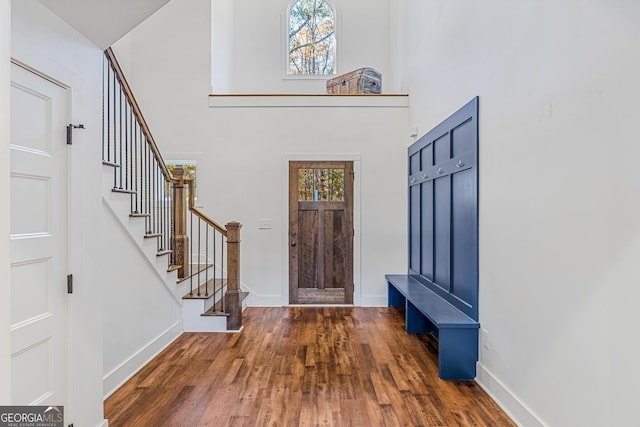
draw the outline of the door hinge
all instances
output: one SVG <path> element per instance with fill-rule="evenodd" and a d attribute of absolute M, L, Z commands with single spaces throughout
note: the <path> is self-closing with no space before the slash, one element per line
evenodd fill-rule
<path fill-rule="evenodd" d="M 68 294 L 72 294 L 73 292 L 73 275 L 71 274 L 70 273 L 67 277 L 67 290 Z"/>
<path fill-rule="evenodd" d="M 67 127 L 67 145 L 72 145 L 72 137 L 73 129 L 85 129 L 84 125 L 82 124 L 75 125 L 71 124 L 70 123 Z"/>

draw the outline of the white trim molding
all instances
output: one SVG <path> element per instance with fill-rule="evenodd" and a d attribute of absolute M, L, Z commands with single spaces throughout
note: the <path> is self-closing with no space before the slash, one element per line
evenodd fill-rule
<path fill-rule="evenodd" d="M 518 426 L 537 427 L 548 427 L 524 402 L 523 402 L 487 368 L 483 364 L 479 362 L 477 364 L 477 374 L 476 381 Z"/>
<path fill-rule="evenodd" d="M 103 377 L 103 387 L 105 400 L 142 368 L 179 337 L 183 332 L 182 320 L 180 320 L 159 335 Z"/>
<path fill-rule="evenodd" d="M 353 95 L 304 94 L 210 94 L 209 99 L 209 108 L 280 108 L 284 107 L 295 108 L 304 108 L 308 107 L 321 108 L 351 108 L 355 107 L 362 108 L 409 108 L 409 96 L 405 94 L 389 94 L 377 95 L 373 94 Z"/>

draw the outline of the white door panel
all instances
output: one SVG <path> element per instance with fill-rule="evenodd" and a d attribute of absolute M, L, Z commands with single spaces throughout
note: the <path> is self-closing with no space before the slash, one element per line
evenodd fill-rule
<path fill-rule="evenodd" d="M 29 378 L 29 381 L 12 381 L 12 399 L 14 403 L 31 402 L 34 404 L 40 404 L 52 400 L 54 393 L 54 379 L 52 363 L 41 363 L 47 360 L 53 360 L 55 356 L 54 343 L 52 339 L 45 339 L 22 349 L 12 355 L 12 375 L 21 378 Z"/>
<path fill-rule="evenodd" d="M 51 282 L 51 258 L 37 259 L 38 258 L 21 263 L 13 263 L 11 274 L 12 285 L 11 306 L 15 308 L 11 310 L 11 325 L 18 325 L 32 320 L 38 317 L 51 313 L 51 295 L 50 290 L 52 287 Z"/>
<path fill-rule="evenodd" d="M 67 403 L 67 302 L 66 286 L 67 264 L 67 193 L 66 163 L 67 159 L 66 128 L 68 112 L 67 89 L 12 63 L 11 112 L 11 208 L 11 315 L 12 403 L 17 405 L 38 404 L 63 405 Z"/>
<path fill-rule="evenodd" d="M 14 235 L 11 239 L 11 257 L 12 271 L 15 264 L 24 263 L 33 260 L 48 258 L 54 249 L 55 240 L 52 235 L 45 233 L 40 234 L 28 235 Z"/>
<path fill-rule="evenodd" d="M 12 173 L 10 178 L 11 192 L 11 236 L 22 236 L 47 234 L 51 234 L 52 204 L 53 191 L 52 184 L 50 177 L 34 176 L 30 176 Z"/>
<path fill-rule="evenodd" d="M 44 154 L 51 154 L 53 147 L 53 139 L 55 135 L 55 121 L 61 113 L 54 104 L 57 100 L 51 99 L 48 86 L 53 84 L 41 78 L 40 81 L 31 80 L 23 83 L 14 79 L 11 89 L 12 121 L 11 143 L 12 145 Z"/>
<path fill-rule="evenodd" d="M 53 167 L 51 157 L 49 154 L 30 151 L 20 146 L 16 146 L 12 144 L 11 149 L 12 160 L 22 163 L 21 173 L 22 175 L 43 178 L 51 176 L 53 172 Z"/>

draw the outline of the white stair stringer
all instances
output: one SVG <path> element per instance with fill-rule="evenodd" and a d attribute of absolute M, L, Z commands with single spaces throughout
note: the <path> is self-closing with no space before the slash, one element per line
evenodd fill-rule
<path fill-rule="evenodd" d="M 189 280 L 178 283 L 177 270 L 168 271 L 168 254 L 157 256 L 157 238 L 145 238 L 145 217 L 131 217 L 131 198 L 129 194 L 112 191 L 114 166 L 103 165 L 103 185 L 102 204 L 122 226 L 131 238 L 130 242 L 137 246 L 155 273 L 165 285 L 166 289 L 182 307 L 183 323 L 184 331 L 201 332 L 226 332 L 226 316 L 201 316 L 205 311 L 212 306 L 213 302 L 205 302 L 208 300 L 183 300 L 183 296 L 189 292 L 188 286 Z"/>
<path fill-rule="evenodd" d="M 167 271 L 167 265 L 166 256 L 157 257 L 156 252 L 156 247 L 151 248 L 143 242 L 144 238 L 136 239 L 127 225 L 118 214 L 118 212 L 110 205 L 108 200 L 103 197 L 103 205 L 120 223 L 129 233 L 131 243 L 137 246 L 140 252 L 144 254 L 145 258 L 154 272 L 166 286 L 166 290 L 178 301 L 180 301 L 173 288 L 175 288 L 175 282 L 177 279 L 177 271 Z M 162 258 L 165 263 L 159 262 L 158 258 Z M 137 229 L 138 227 L 131 227 Z"/>
<path fill-rule="evenodd" d="M 179 281 L 175 284 L 176 294 L 182 296 L 187 295 L 185 294 L 189 292 L 189 280 L 185 280 L 183 281 Z"/>
<path fill-rule="evenodd" d="M 144 238 L 145 232 L 145 217 L 130 217 L 130 195 L 112 191 L 111 183 L 112 181 L 113 167 L 109 166 L 103 166 L 103 203 L 128 233 L 131 237 L 131 241 L 138 247 L 157 274 L 161 278 L 176 300 L 180 301 L 182 296 L 175 293 L 175 283 L 177 280 L 177 271 L 168 272 L 168 260 L 167 255 L 157 256 L 157 238 Z"/>

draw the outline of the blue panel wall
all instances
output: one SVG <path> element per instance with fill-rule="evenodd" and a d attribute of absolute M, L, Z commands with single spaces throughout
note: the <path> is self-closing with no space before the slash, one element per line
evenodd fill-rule
<path fill-rule="evenodd" d="M 409 199 L 410 214 L 409 233 L 409 253 L 411 254 L 409 260 L 409 271 L 413 274 L 420 274 L 420 252 L 421 230 L 420 205 L 420 189 L 417 185 L 410 188 Z M 409 173 L 418 173 L 421 168 L 420 156 L 414 156 L 410 158 L 409 168 L 411 172 Z"/>
<path fill-rule="evenodd" d="M 415 277 L 472 318 L 478 320 L 478 98 L 476 97 L 463 107 L 409 147 L 409 274 Z"/>
<path fill-rule="evenodd" d="M 434 281 L 434 259 L 433 254 L 435 241 L 434 232 L 434 213 L 432 208 L 434 200 L 434 181 L 429 181 L 420 184 L 421 190 L 421 205 L 420 212 L 415 212 L 416 216 L 420 216 L 422 220 L 421 224 L 422 228 L 420 233 L 421 237 L 421 268 L 418 273 L 430 280 Z"/>

